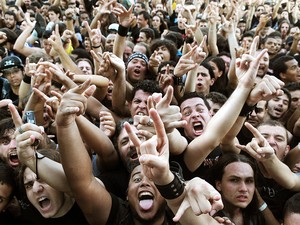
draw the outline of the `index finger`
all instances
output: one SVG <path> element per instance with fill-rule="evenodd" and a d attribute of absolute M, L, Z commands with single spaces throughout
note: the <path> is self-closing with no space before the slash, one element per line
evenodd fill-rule
<path fill-rule="evenodd" d="M 161 106 L 166 107 L 170 106 L 173 96 L 173 88 L 170 84 L 167 89 L 167 91 L 163 98 L 161 100 L 159 104 Z"/>
<path fill-rule="evenodd" d="M 249 123 L 247 122 L 245 122 L 245 125 L 250 132 L 251 132 L 258 142 L 258 144 L 263 144 L 265 141 L 265 139 L 259 131 Z"/>
<path fill-rule="evenodd" d="M 252 41 L 249 51 L 249 53 L 251 56 L 255 56 L 255 54 L 257 49 L 257 45 L 259 40 L 259 36 L 257 36 L 253 39 L 253 43 Z"/>
<path fill-rule="evenodd" d="M 155 109 L 150 109 L 149 114 L 150 116 L 153 120 L 153 122 L 158 140 L 161 142 L 167 141 L 167 137 L 163 122 L 162 121 L 158 113 Z"/>
<path fill-rule="evenodd" d="M 8 99 L 4 99 L 0 101 L 0 108 L 6 106 L 11 103 L 12 103 L 12 100 Z"/>
<path fill-rule="evenodd" d="M 91 78 L 88 78 L 85 82 L 69 90 L 72 93 L 83 94 L 88 88 L 91 83 Z"/>
<path fill-rule="evenodd" d="M 40 98 L 45 101 L 46 101 L 50 98 L 48 96 L 36 88 L 33 88 L 34 93 Z"/>
<path fill-rule="evenodd" d="M 22 119 L 19 114 L 15 106 L 11 103 L 7 105 L 9 106 L 8 107 L 11 113 L 12 117 L 14 123 L 16 128 L 21 126 L 23 124 Z"/>
<path fill-rule="evenodd" d="M 140 149 L 139 148 L 141 144 L 141 141 L 140 140 L 137 136 L 133 130 L 131 126 L 128 122 L 125 122 L 124 125 L 124 127 L 129 137 L 129 138 L 136 147 L 136 148 Z"/>

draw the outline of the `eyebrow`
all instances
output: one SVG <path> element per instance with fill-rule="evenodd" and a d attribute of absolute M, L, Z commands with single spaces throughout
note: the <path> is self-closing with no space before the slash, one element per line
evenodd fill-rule
<path fill-rule="evenodd" d="M 141 174 L 140 170 L 139 172 L 137 172 L 131 175 L 133 176 L 130 177 L 133 177 L 138 174 Z"/>
<path fill-rule="evenodd" d="M 199 103 L 195 105 L 195 107 L 200 106 L 207 106 L 205 104 Z M 191 108 L 191 106 L 187 106 L 182 109 L 184 110 L 190 108 Z"/>

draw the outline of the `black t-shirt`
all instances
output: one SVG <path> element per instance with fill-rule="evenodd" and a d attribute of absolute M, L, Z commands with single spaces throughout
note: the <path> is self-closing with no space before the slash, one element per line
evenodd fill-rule
<path fill-rule="evenodd" d="M 63 216 L 58 218 L 44 218 L 31 204 L 29 205 L 25 203 L 22 204 L 22 214 L 20 218 L 18 218 L 22 221 L 22 225 L 28 224 L 29 225 L 78 225 L 88 225 L 88 223 L 86 220 L 84 215 L 79 207 L 75 202 L 73 206 L 69 212 Z"/>
<path fill-rule="evenodd" d="M 130 212 L 130 207 L 127 201 L 122 200 L 111 194 L 112 200 L 112 205 L 109 217 L 107 221 L 106 225 L 121 225 L 119 224 L 126 225 L 132 225 L 135 223 L 134 222 L 131 211 Z M 166 207 L 165 219 L 162 225 L 179 225 L 179 223 L 177 223 L 173 222 L 172 218 L 174 217 L 174 214 Z"/>

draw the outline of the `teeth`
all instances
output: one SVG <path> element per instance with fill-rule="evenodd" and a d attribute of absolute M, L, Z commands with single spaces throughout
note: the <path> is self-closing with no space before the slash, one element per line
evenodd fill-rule
<path fill-rule="evenodd" d="M 137 115 L 144 116 L 142 115 L 146 115 L 142 112 L 138 112 Z"/>
<path fill-rule="evenodd" d="M 39 198 L 38 199 L 39 203 L 40 202 L 46 199 L 46 197 L 41 197 Z"/>
<path fill-rule="evenodd" d="M 145 191 L 146 192 L 141 192 L 139 196 L 139 197 L 148 196 L 153 196 L 152 193 Z"/>

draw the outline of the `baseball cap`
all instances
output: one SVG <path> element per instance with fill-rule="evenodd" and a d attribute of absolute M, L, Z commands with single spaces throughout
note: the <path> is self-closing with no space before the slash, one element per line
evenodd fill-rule
<path fill-rule="evenodd" d="M 15 56 L 8 56 L 4 58 L 3 58 L 1 62 L 0 63 L 0 72 L 3 72 L 8 69 L 15 67 L 22 68 L 24 68 L 24 64 L 23 66 L 21 59 L 19 57 Z"/>

